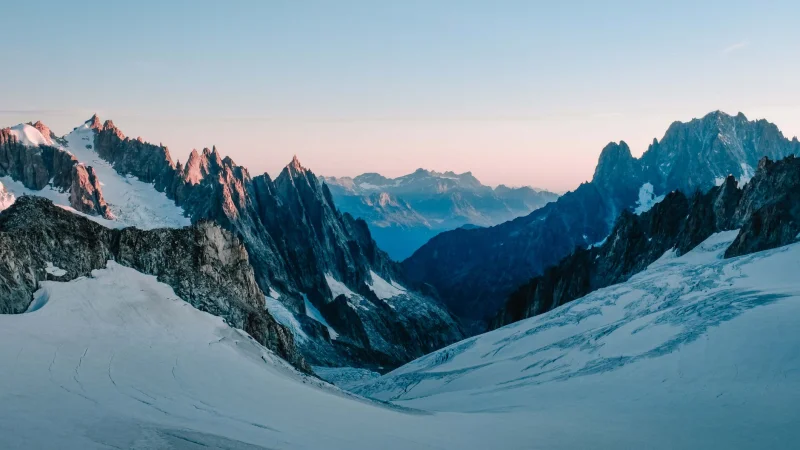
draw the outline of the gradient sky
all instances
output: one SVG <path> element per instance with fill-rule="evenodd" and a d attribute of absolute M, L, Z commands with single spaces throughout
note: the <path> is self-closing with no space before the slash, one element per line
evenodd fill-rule
<path fill-rule="evenodd" d="M 793 1 L 467 1 L 145 1 L 3 1 L 0 125 L 40 119 L 61 135 L 96 112 L 104 119 L 111 118 L 127 135 L 167 145 L 175 158 L 185 160 L 191 148 L 216 147 L 255 174 L 267 171 L 273 176 L 296 155 L 317 174 L 341 176 L 373 171 L 396 177 L 420 167 L 437 170 L 471 171 L 486 184 L 532 185 L 563 191 L 590 179 L 601 148 L 610 141 L 626 140 L 637 156 L 675 120 L 688 120 L 716 109 L 774 121 L 789 137 L 800 134 L 800 3 Z"/>

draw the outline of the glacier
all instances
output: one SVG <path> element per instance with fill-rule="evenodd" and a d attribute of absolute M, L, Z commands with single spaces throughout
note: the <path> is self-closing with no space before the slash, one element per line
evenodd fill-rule
<path fill-rule="evenodd" d="M 800 439 L 800 340 L 800 279 L 800 243 L 728 260 L 720 256 L 737 233 L 718 233 L 681 258 L 670 252 L 627 282 L 603 289 L 549 312 L 464 341 L 416 360 L 380 378 L 368 373 L 325 374 L 347 378 L 350 393 L 297 371 L 237 329 L 179 299 L 170 287 L 151 277 L 109 261 L 106 268 L 70 282 L 45 281 L 35 295 L 37 308 L 21 315 L 0 315 L 0 448 L 100 448 L 353 449 L 390 449 L 793 448 Z"/>

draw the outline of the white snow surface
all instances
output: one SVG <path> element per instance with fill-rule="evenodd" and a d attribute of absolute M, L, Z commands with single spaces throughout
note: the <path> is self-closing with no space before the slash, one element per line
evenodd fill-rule
<path fill-rule="evenodd" d="M 380 373 L 365 369 L 350 367 L 332 367 L 314 366 L 312 368 L 315 374 L 324 380 L 343 389 L 348 389 L 373 379 L 380 377 Z"/>
<path fill-rule="evenodd" d="M 748 164 L 742 161 L 741 166 L 742 174 L 739 180 L 739 187 L 743 186 L 749 182 L 755 174 L 754 169 Z"/>
<path fill-rule="evenodd" d="M 116 221 L 106 219 L 100 216 L 86 214 L 76 210 L 70 206 L 69 197 L 69 192 L 62 192 L 48 185 L 41 190 L 34 190 L 26 188 L 21 182 L 13 180 L 11 177 L 4 176 L 0 178 L 0 183 L 4 185 L 6 191 L 9 199 L 13 200 L 0 210 L 7 208 L 18 198 L 25 195 L 33 195 L 43 197 L 49 199 L 56 205 L 75 214 L 80 215 L 110 228 L 118 227 L 119 225 Z"/>
<path fill-rule="evenodd" d="M 527 417 L 525 427 L 531 430 L 530 448 L 796 448 L 800 435 L 800 332 L 800 244 L 726 260 L 721 257 L 737 231 L 716 234 L 681 258 L 670 251 L 646 270 L 624 283 L 606 288 L 547 313 L 455 344 L 410 363 L 382 377 L 356 387 L 354 392 L 408 407 L 433 411 L 469 414 L 497 413 L 514 422 Z"/>
<path fill-rule="evenodd" d="M 39 130 L 32 126 L 27 124 L 19 124 L 10 128 L 10 134 L 16 137 L 18 142 L 23 145 L 36 147 L 40 145 L 52 145 L 50 138 L 43 136 Z"/>
<path fill-rule="evenodd" d="M 272 289 L 271 294 L 266 296 L 265 297 L 265 305 L 270 314 L 281 324 L 287 327 L 293 335 L 296 342 L 299 343 L 303 343 L 309 339 L 308 335 L 303 330 L 301 325 L 292 312 L 287 309 L 283 303 L 278 300 L 278 297 L 272 295 Z"/>
<path fill-rule="evenodd" d="M 640 188 L 638 196 L 639 196 L 634 213 L 639 215 L 651 209 L 656 204 L 664 199 L 664 195 L 656 196 L 654 192 L 654 186 L 648 182 L 643 184 Z"/>
<path fill-rule="evenodd" d="M 100 181 L 103 195 L 115 218 L 114 222 L 117 227 L 123 227 L 134 226 L 141 229 L 148 229 L 169 227 L 174 228 L 188 226 L 192 223 L 189 218 L 184 216 L 184 210 L 179 207 L 163 193 L 157 191 L 152 184 L 139 181 L 136 177 L 121 175 L 115 170 L 111 164 L 100 158 L 94 149 L 94 132 L 87 124 L 83 124 L 66 136 L 67 144 L 66 149 L 71 153 L 81 162 L 94 168 Z"/>
<path fill-rule="evenodd" d="M 406 293 L 406 289 L 394 281 L 387 281 L 373 271 L 369 271 L 373 282 L 367 285 L 376 295 L 380 300 L 386 300 Z"/>
<path fill-rule="evenodd" d="M 47 262 L 46 265 L 45 269 L 46 273 L 47 273 L 56 277 L 60 277 L 66 274 L 67 273 L 65 270 L 53 265 L 53 263 L 51 262 Z"/>
<path fill-rule="evenodd" d="M 334 299 L 340 295 L 343 295 L 348 298 L 352 298 L 357 295 L 351 290 L 343 283 L 335 279 L 329 272 L 325 277 L 326 281 Z"/>
<path fill-rule="evenodd" d="M 14 193 L 7 190 L 2 182 L 0 182 L 0 211 L 4 210 L 10 206 L 14 203 L 16 199 Z M 0 177 L 0 179 L 7 178 L 5 177 Z"/>
<path fill-rule="evenodd" d="M 62 192 L 49 185 L 39 191 L 28 189 L 23 184 L 8 177 L 0 177 L 0 181 L 10 195 L 6 197 L 6 202 L 0 197 L 0 210 L 7 208 L 15 199 L 23 195 L 36 195 L 50 199 L 55 204 L 111 228 L 122 228 L 132 226 L 142 229 L 165 228 L 177 228 L 191 225 L 191 220 L 184 216 L 184 211 L 163 193 L 157 191 L 152 184 L 141 182 L 135 177 L 122 175 L 116 172 L 112 165 L 98 156 L 94 149 L 94 131 L 86 124 L 81 125 L 65 136 L 66 145 L 62 146 L 54 142 L 43 141 L 44 138 L 36 128 L 22 124 L 12 128 L 26 145 L 37 145 L 43 143 L 56 146 L 71 153 L 80 162 L 94 168 L 100 182 L 103 195 L 114 216 L 113 221 L 102 217 L 80 213 L 72 208 L 69 201 L 69 192 Z"/>
<path fill-rule="evenodd" d="M 800 267 L 800 244 L 727 260 L 719 259 L 736 232 L 717 234 L 685 256 L 667 255 L 625 283 L 606 288 L 548 313 L 456 344 L 415 361 L 383 377 L 362 383 L 354 379 L 366 374 L 331 368 L 330 379 L 352 377 L 358 391 L 396 404 L 379 404 L 353 396 L 315 379 L 302 376 L 242 332 L 176 298 L 172 289 L 153 278 L 110 262 L 107 268 L 70 282 L 42 282 L 30 313 L 0 316 L 0 418 L 0 448 L 103 449 L 107 448 L 350 449 L 553 449 L 794 448 L 800 437 L 800 334 L 800 282 L 795 275 Z"/>
<path fill-rule="evenodd" d="M 228 327 L 221 319 L 195 309 L 176 297 L 172 289 L 153 278 L 110 262 L 107 268 L 71 282 L 44 282 L 38 295 L 46 300 L 32 313 L 0 316 L 0 436 L 0 449 L 199 449 L 390 449 L 491 449 L 500 435 L 510 449 L 531 448 L 527 440 L 535 436 L 518 422 L 507 423 L 503 414 L 431 414 L 406 410 L 361 399 L 314 378 L 301 375 L 241 331 Z"/>
<path fill-rule="evenodd" d="M 319 311 L 304 294 L 303 296 L 304 300 L 304 304 L 307 316 L 323 325 L 327 328 L 329 333 L 329 337 L 334 340 L 338 338 L 338 334 L 333 327 L 331 327 L 324 317 Z"/>

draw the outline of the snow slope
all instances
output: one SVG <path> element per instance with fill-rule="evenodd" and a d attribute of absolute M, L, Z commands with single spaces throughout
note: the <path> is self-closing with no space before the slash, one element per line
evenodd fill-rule
<path fill-rule="evenodd" d="M 172 289 L 153 278 L 110 262 L 106 269 L 93 272 L 93 276 L 65 283 L 44 282 L 36 295 L 38 308 L 28 314 L 0 316 L 0 448 L 123 449 L 189 449 L 204 448 L 247 449 L 491 449 L 497 431 L 510 437 L 508 448 L 527 448 L 532 433 L 498 415 L 428 414 L 365 401 L 313 378 L 300 375 L 241 331 L 227 327 L 220 318 L 198 311 L 176 297 Z M 488 426 L 493 433 L 477 433 Z"/>
<path fill-rule="evenodd" d="M 379 299 L 386 300 L 403 294 L 407 292 L 402 286 L 392 280 L 388 282 L 382 278 L 376 273 L 370 270 L 370 274 L 372 281 L 368 286 Z"/>
<path fill-rule="evenodd" d="M 94 132 L 87 124 L 83 124 L 65 136 L 67 144 L 64 149 L 71 153 L 81 162 L 94 168 L 101 183 L 101 188 L 105 199 L 115 217 L 114 221 L 117 227 L 134 226 L 141 229 L 149 229 L 166 227 L 175 228 L 191 225 L 189 217 L 184 217 L 183 209 L 177 206 L 163 193 L 157 191 L 152 184 L 139 181 L 136 177 L 118 174 L 111 164 L 100 158 L 93 148 L 94 142 Z"/>
<path fill-rule="evenodd" d="M 28 146 L 53 145 L 49 137 L 45 137 L 38 129 L 28 124 L 19 124 L 13 127 L 10 127 L 11 135 L 15 136 L 18 142 L 23 145 Z"/>
<path fill-rule="evenodd" d="M 409 407 L 471 414 L 493 412 L 513 419 L 526 413 L 536 417 L 527 426 L 536 429 L 536 443 L 548 448 L 796 448 L 800 437 L 800 332 L 800 244 L 727 260 L 720 257 L 737 232 L 717 233 L 691 252 L 677 259 L 672 251 L 627 282 L 598 291 L 550 312 L 461 342 L 410 363 L 382 377 L 355 388 L 355 392 Z"/>
<path fill-rule="evenodd" d="M 108 220 L 97 216 L 83 215 L 108 227 L 121 228 L 132 226 L 142 229 L 148 229 L 168 227 L 175 228 L 191 225 L 191 220 L 184 216 L 184 211 L 163 193 L 157 191 L 152 184 L 141 182 L 135 177 L 118 174 L 111 164 L 100 158 L 94 149 L 94 131 L 86 124 L 81 125 L 64 137 L 65 146 L 48 140 L 35 128 L 26 124 L 21 124 L 11 128 L 12 134 L 16 135 L 18 140 L 26 146 L 53 145 L 69 152 L 80 162 L 94 168 L 100 181 L 102 193 L 114 216 L 114 220 Z M 10 206 L 9 200 L 24 195 L 37 195 L 45 197 L 73 212 L 78 212 L 70 207 L 69 192 L 62 192 L 49 185 L 40 191 L 31 190 L 8 177 L 0 177 L 0 181 L 9 195 L 5 201 L 0 200 L 0 210 Z"/>

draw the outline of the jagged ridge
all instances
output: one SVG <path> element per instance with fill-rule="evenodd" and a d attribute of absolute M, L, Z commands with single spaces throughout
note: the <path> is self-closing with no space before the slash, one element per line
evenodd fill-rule
<path fill-rule="evenodd" d="M 660 142 L 655 140 L 641 158 L 634 158 L 625 142 L 610 144 L 602 151 L 593 179 L 529 215 L 491 228 L 451 231 L 436 236 L 403 263 L 412 281 L 433 285 L 446 303 L 458 315 L 476 319 L 484 319 L 494 314 L 512 292 L 532 277 L 540 274 L 579 247 L 584 247 L 598 242 L 607 237 L 621 211 L 634 209 L 644 183 L 650 183 L 658 196 L 677 189 L 690 194 L 697 190 L 704 191 L 722 182 L 728 174 L 745 179 L 752 175 L 752 169 L 764 155 L 774 160 L 800 153 L 800 142 L 784 138 L 776 126 L 764 120 L 750 121 L 742 114 L 733 117 L 718 111 L 686 123 L 676 122 L 671 125 Z"/>
<path fill-rule="evenodd" d="M 651 209 L 639 216 L 624 210 L 604 244 L 588 249 L 579 249 L 539 276 L 532 279 L 510 295 L 505 305 L 490 323 L 490 328 L 496 328 L 544 313 L 598 289 L 624 281 L 644 269 L 672 248 L 678 256 L 690 251 L 714 233 L 741 228 L 740 232 L 725 253 L 725 257 L 739 256 L 796 242 L 800 231 L 800 160 L 792 155 L 778 162 L 762 159 L 753 178 L 741 190 L 733 176 L 729 176 L 721 186 L 715 187 L 704 193 L 697 192 L 690 198 L 680 191 L 673 191 Z"/>
<path fill-rule="evenodd" d="M 258 341 L 301 369 L 308 370 L 303 359 L 296 351 L 291 333 L 276 321 L 265 309 L 264 295 L 257 285 L 247 253 L 239 240 L 213 223 L 201 222 L 187 228 L 175 229 L 138 230 L 134 228 L 110 229 L 58 207 L 45 198 L 24 195 L 0 215 L 0 299 L 0 313 L 22 313 L 30 305 L 39 282 L 45 280 L 66 281 L 91 274 L 92 270 L 106 267 L 106 261 L 112 260 L 146 274 L 158 276 L 158 280 L 171 286 L 181 298 L 199 309 L 221 317 L 232 326 L 243 329 Z"/>

